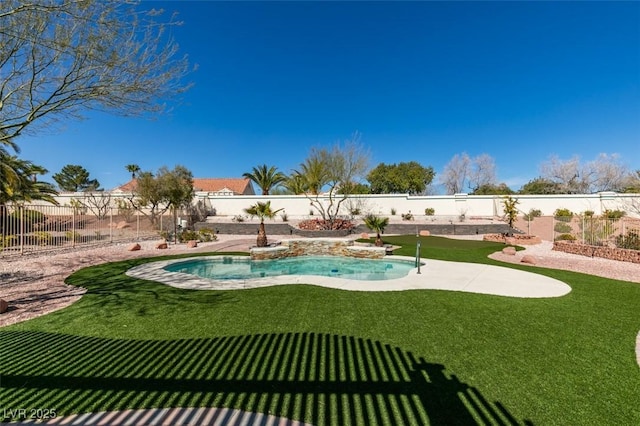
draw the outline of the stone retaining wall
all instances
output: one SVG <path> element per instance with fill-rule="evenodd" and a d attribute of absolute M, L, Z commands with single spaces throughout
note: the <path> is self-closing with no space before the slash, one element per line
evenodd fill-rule
<path fill-rule="evenodd" d="M 635 250 L 615 248 L 602 246 L 595 246 L 564 241 L 556 241 L 553 246 L 553 250 L 592 257 L 598 257 L 613 260 L 636 263 L 640 263 L 640 251 Z"/>
<path fill-rule="evenodd" d="M 260 248 L 250 248 L 250 255 L 253 260 L 266 260 L 279 258 L 292 257 L 307 255 L 324 255 L 376 259 L 380 259 L 385 256 L 386 250 L 384 247 L 374 247 L 356 246 L 353 241 L 347 239 L 329 238 L 316 238 L 318 239 L 283 240 L 280 246 Z"/>

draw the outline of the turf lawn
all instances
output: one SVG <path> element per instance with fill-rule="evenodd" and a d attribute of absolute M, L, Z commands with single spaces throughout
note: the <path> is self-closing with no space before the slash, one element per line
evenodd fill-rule
<path fill-rule="evenodd" d="M 234 291 L 187 291 L 124 276 L 126 269 L 154 258 L 123 261 L 83 269 L 68 277 L 67 283 L 88 288 L 87 294 L 76 304 L 49 315 L 0 329 L 0 416 L 9 409 L 53 409 L 60 415 L 127 408 L 221 406 L 275 414 L 316 424 L 476 424 L 607 425 L 640 425 L 640 372 L 633 349 L 640 326 L 640 285 L 569 272 L 504 264 L 561 279 L 574 289 L 566 297 L 543 299 L 521 299 L 456 292 L 426 290 L 372 293 L 342 291 L 307 285 L 293 285 Z M 422 257 L 427 258 L 497 264 L 485 256 L 502 248 L 501 244 L 422 237 Z M 397 254 L 414 255 L 416 237 L 387 237 L 385 242 L 404 246 Z"/>

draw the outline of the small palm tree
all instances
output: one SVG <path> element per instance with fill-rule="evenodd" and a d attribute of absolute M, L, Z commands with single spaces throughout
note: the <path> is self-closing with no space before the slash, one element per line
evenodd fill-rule
<path fill-rule="evenodd" d="M 365 224 L 368 228 L 376 233 L 376 238 L 375 245 L 379 247 L 383 246 L 383 242 L 381 238 L 381 233 L 383 233 L 385 228 L 389 223 L 389 219 L 386 217 L 381 217 L 371 214 L 369 214 L 363 218 Z"/>
<path fill-rule="evenodd" d="M 135 179 L 136 175 L 136 173 L 140 172 L 141 169 L 140 168 L 137 164 L 130 164 L 125 166 L 127 171 L 131 173 L 132 175 L 132 179 Z"/>
<path fill-rule="evenodd" d="M 262 191 L 262 195 L 269 195 L 269 191 L 274 187 L 285 181 L 288 178 L 281 172 L 277 171 L 277 167 L 273 166 L 269 167 L 265 164 L 257 167 L 253 167 L 252 172 L 243 173 L 243 177 L 250 179 L 260 187 Z"/>
<path fill-rule="evenodd" d="M 275 215 L 283 209 L 273 210 L 272 209 L 269 201 L 265 203 L 259 202 L 244 210 L 248 214 L 253 217 L 254 216 L 260 217 L 260 223 L 259 232 L 257 237 L 257 241 L 256 245 L 259 247 L 266 247 L 268 243 L 264 222 L 264 218 L 273 219 Z"/>

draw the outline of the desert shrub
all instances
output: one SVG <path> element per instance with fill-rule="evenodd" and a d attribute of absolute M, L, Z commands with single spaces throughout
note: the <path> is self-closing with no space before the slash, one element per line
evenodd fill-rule
<path fill-rule="evenodd" d="M 542 214 L 541 210 L 531 208 L 527 214 L 524 214 L 524 219 L 528 221 L 532 220 L 537 217 L 540 217 Z"/>
<path fill-rule="evenodd" d="M 52 241 L 53 239 L 52 235 L 48 232 L 41 231 L 37 231 L 33 234 L 35 238 L 38 245 L 43 246 L 49 245 Z"/>
<path fill-rule="evenodd" d="M 24 232 L 31 232 L 36 224 L 42 223 L 46 221 L 46 215 L 39 211 L 35 210 L 24 209 L 24 210 L 19 209 L 12 212 L 8 217 L 8 226 L 10 229 L 14 229 L 18 232 L 20 232 L 24 225 Z M 24 224 L 20 223 L 24 219 Z"/>
<path fill-rule="evenodd" d="M 123 217 L 126 222 L 130 222 L 133 217 L 134 209 L 130 203 L 123 199 L 119 198 L 115 200 L 117 208 L 118 215 Z"/>
<path fill-rule="evenodd" d="M 591 210 L 587 210 L 582 213 L 582 215 L 586 218 L 592 218 L 595 214 L 595 212 Z"/>
<path fill-rule="evenodd" d="M 288 220 L 288 215 L 284 212 L 283 211 L 280 215 L 280 217 L 283 222 L 287 222 Z"/>
<path fill-rule="evenodd" d="M 199 233 L 195 231 L 191 230 L 184 230 L 178 234 L 178 238 L 179 242 L 185 242 L 193 240 L 198 240 L 199 238 Z"/>
<path fill-rule="evenodd" d="M 199 236 L 199 240 L 203 242 L 208 242 L 215 241 L 217 240 L 217 236 L 213 230 L 209 228 L 203 228 L 198 231 Z"/>
<path fill-rule="evenodd" d="M 568 209 L 564 208 L 560 208 L 555 210 L 554 215 L 555 219 L 561 221 L 566 222 L 570 222 L 574 214 Z"/>
<path fill-rule="evenodd" d="M 232 219 L 233 222 L 235 222 L 239 223 L 244 222 L 245 218 L 243 215 L 235 215 Z"/>
<path fill-rule="evenodd" d="M 572 230 L 571 226 L 567 223 L 563 222 L 556 222 L 554 226 L 554 231 L 560 233 L 570 233 Z"/>
<path fill-rule="evenodd" d="M 397 211 L 395 208 L 391 208 L 390 211 L 391 215 L 394 216 L 396 215 Z"/>
<path fill-rule="evenodd" d="M 361 209 L 358 207 L 353 207 L 349 209 L 349 212 L 351 216 L 357 216 L 361 214 Z"/>
<path fill-rule="evenodd" d="M 17 237 L 14 235 L 7 235 L 3 237 L 1 235 L 0 238 L 0 248 L 3 248 L 15 246 L 17 243 Z"/>
<path fill-rule="evenodd" d="M 620 248 L 635 250 L 640 250 L 640 231 L 636 230 L 631 230 L 625 235 L 620 235 L 616 237 L 616 246 Z"/>
<path fill-rule="evenodd" d="M 627 212 L 620 210 L 608 210 L 608 209 L 604 211 L 602 215 L 603 217 L 608 219 L 615 220 L 619 219 L 625 216 Z"/>
<path fill-rule="evenodd" d="M 82 235 L 79 233 L 75 231 L 66 231 L 65 233 L 65 237 L 68 241 L 81 242 L 82 240 Z"/>
<path fill-rule="evenodd" d="M 410 212 L 402 214 L 401 213 L 402 220 L 409 221 L 414 220 L 414 217 L 412 213 Z"/>
<path fill-rule="evenodd" d="M 576 237 L 570 234 L 566 233 L 558 235 L 555 239 L 557 241 L 575 241 L 576 239 Z"/>
<path fill-rule="evenodd" d="M 425 210 L 424 211 L 426 216 L 431 216 L 435 215 L 435 210 L 436 209 L 428 207 L 430 208 L 425 208 Z"/>

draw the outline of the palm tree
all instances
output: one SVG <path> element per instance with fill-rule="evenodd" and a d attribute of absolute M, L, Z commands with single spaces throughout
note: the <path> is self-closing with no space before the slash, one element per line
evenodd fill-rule
<path fill-rule="evenodd" d="M 383 233 L 385 228 L 389 223 L 389 219 L 386 217 L 381 217 L 371 214 L 369 214 L 363 218 L 365 224 L 368 228 L 376 233 L 376 238 L 375 245 L 379 247 L 383 246 L 383 242 L 381 238 L 381 233 Z"/>
<path fill-rule="evenodd" d="M 268 244 L 266 232 L 264 224 L 264 218 L 273 219 L 278 212 L 283 209 L 273 210 L 271 208 L 270 201 L 266 202 L 267 203 L 258 202 L 250 207 L 243 210 L 252 217 L 256 216 L 260 218 L 260 225 L 256 243 L 257 247 L 266 247 Z"/>
<path fill-rule="evenodd" d="M 135 179 L 136 175 L 136 173 L 140 172 L 141 169 L 140 168 L 137 164 L 129 164 L 125 166 L 126 170 L 132 174 L 132 179 Z"/>
<path fill-rule="evenodd" d="M 257 167 L 253 167 L 252 172 L 243 173 L 243 177 L 250 179 L 260 187 L 262 191 L 262 195 L 269 195 L 270 189 L 285 181 L 288 178 L 281 172 L 277 171 L 277 167 L 273 166 L 269 167 L 265 164 Z"/>

